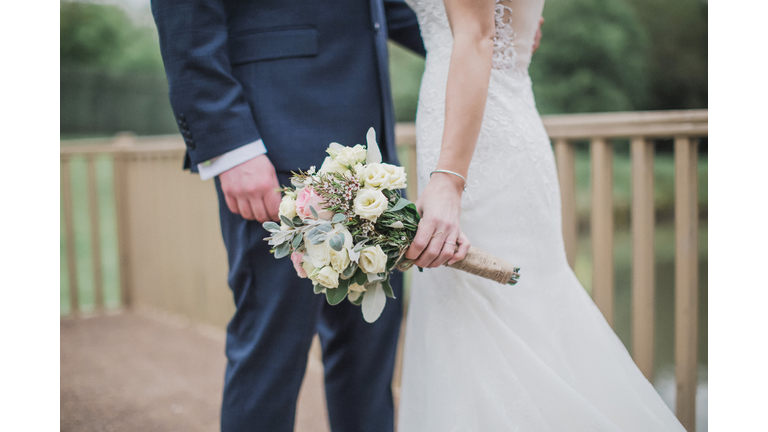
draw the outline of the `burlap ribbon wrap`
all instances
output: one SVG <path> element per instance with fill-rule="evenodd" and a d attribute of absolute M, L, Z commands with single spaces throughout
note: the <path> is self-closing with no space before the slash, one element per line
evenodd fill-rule
<path fill-rule="evenodd" d="M 520 277 L 519 273 L 520 269 L 493 255 L 480 249 L 471 246 L 464 259 L 453 264 L 446 266 L 459 270 L 504 284 L 515 285 Z M 408 260 L 404 260 L 396 267 L 403 271 L 408 269 L 413 265 L 413 261 Z"/>

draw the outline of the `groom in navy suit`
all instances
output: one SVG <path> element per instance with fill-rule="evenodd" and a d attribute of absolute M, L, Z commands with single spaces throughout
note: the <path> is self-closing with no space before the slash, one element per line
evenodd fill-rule
<path fill-rule="evenodd" d="M 298 278 L 289 259 L 275 260 L 269 252 L 261 222 L 277 219 L 279 200 L 278 185 L 288 185 L 291 170 L 306 169 L 323 161 L 328 144 L 334 141 L 350 146 L 363 141 L 368 127 L 375 127 L 384 161 L 397 164 L 394 142 L 394 119 L 387 60 L 388 37 L 418 53 L 425 54 L 414 13 L 400 0 L 152 0 L 152 10 L 159 32 L 161 50 L 169 83 L 171 104 L 187 147 L 184 165 L 205 179 L 214 178 L 219 199 L 221 228 L 230 266 L 229 282 L 237 309 L 227 329 L 226 354 L 228 358 L 221 415 L 222 431 L 293 431 L 297 398 L 313 334 L 318 333 L 322 344 L 327 402 L 331 427 L 335 431 L 393 431 L 393 400 L 390 386 L 401 319 L 402 278 L 392 278 L 397 301 L 390 300 L 381 317 L 373 324 L 365 323 L 359 308 L 347 302 L 330 307 L 323 296 L 315 295 L 309 282 Z"/>

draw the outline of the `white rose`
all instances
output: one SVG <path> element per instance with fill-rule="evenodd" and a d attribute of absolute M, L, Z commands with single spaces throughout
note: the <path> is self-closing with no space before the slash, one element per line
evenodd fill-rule
<path fill-rule="evenodd" d="M 314 267 L 321 268 L 329 264 L 331 259 L 331 253 L 332 249 L 327 240 L 320 244 L 314 245 L 305 238 L 305 247 L 307 251 L 305 257 L 308 256 L 310 261 Z"/>
<path fill-rule="evenodd" d="M 360 256 L 359 265 L 366 273 L 373 273 L 375 274 L 384 272 L 386 268 L 387 257 L 379 245 L 363 249 Z"/>
<path fill-rule="evenodd" d="M 375 222 L 380 215 L 388 208 L 388 200 L 381 191 L 373 189 L 361 189 L 358 192 L 354 200 L 354 209 L 355 213 L 362 218 Z"/>
<path fill-rule="evenodd" d="M 303 263 L 302 261 L 301 266 L 307 274 L 307 275 L 311 275 L 315 270 L 316 268 L 312 264 L 309 260 L 308 262 L 309 257 L 306 254 L 303 258 Z"/>
<path fill-rule="evenodd" d="M 313 281 L 325 287 L 330 289 L 337 288 L 339 284 L 339 273 L 329 266 L 325 266 L 320 271 L 315 274 Z"/>
<path fill-rule="evenodd" d="M 364 184 L 364 188 L 375 189 L 380 189 L 387 188 L 390 182 L 390 173 L 384 168 L 382 164 L 372 163 L 365 165 L 359 178 L 360 183 Z"/>
<path fill-rule="evenodd" d="M 336 251 L 331 248 L 330 255 L 330 266 L 336 271 L 340 273 L 350 264 L 350 260 L 347 248 L 342 248 L 342 251 Z"/>
<path fill-rule="evenodd" d="M 337 173 L 343 174 L 347 172 L 348 168 L 340 163 L 336 160 L 331 157 L 326 157 L 318 173 L 338 172 Z"/>
<path fill-rule="evenodd" d="M 348 166 L 353 166 L 360 162 L 364 162 L 366 158 L 366 151 L 364 147 L 359 144 L 353 147 L 344 147 L 339 150 L 333 158 L 338 162 L 343 165 Z"/>
<path fill-rule="evenodd" d="M 366 289 L 364 285 L 360 285 L 356 283 L 351 283 L 348 288 L 348 289 L 350 293 L 352 292 L 361 293 L 366 291 Z"/>
<path fill-rule="evenodd" d="M 391 190 L 394 189 L 401 189 L 406 188 L 406 175 L 404 167 L 397 166 L 389 164 L 380 164 L 383 168 L 389 175 L 389 182 L 386 188 Z"/>
<path fill-rule="evenodd" d="M 297 216 L 296 209 L 296 200 L 287 195 L 283 197 L 283 198 L 279 207 L 279 215 L 287 217 L 289 219 L 293 219 L 293 217 Z"/>

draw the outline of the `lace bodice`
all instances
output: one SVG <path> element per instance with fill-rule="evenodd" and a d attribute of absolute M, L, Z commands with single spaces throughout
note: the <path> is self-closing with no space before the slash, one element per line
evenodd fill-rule
<path fill-rule="evenodd" d="M 531 59 L 532 49 L 539 18 L 543 8 L 544 0 L 496 0 L 494 14 L 496 26 L 496 36 L 494 40 L 493 69 L 514 72 L 526 72 Z M 450 52 L 453 39 L 445 11 L 443 0 L 405 0 L 417 13 L 427 53 L 437 53 L 445 58 L 446 51 Z"/>

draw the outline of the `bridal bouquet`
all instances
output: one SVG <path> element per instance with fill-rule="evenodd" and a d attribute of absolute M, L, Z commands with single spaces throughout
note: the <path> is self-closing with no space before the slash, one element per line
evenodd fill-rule
<path fill-rule="evenodd" d="M 361 306 L 364 319 L 373 323 L 380 315 L 386 303 L 386 297 L 395 298 L 388 279 L 395 268 L 406 269 L 413 264 L 403 258 L 415 236 L 420 216 L 414 204 L 401 196 L 399 190 L 406 188 L 405 168 L 383 163 L 373 127 L 367 134 L 367 148 L 358 144 L 351 148 L 332 142 L 327 150 L 328 155 L 318 171 L 312 166 L 308 171 L 295 173 L 291 179 L 292 187 L 282 188 L 283 197 L 279 211 L 281 223 L 266 222 L 262 225 L 271 234 L 267 238 L 276 258 L 290 256 L 299 277 L 311 279 L 316 294 L 324 293 L 329 303 L 334 306 L 346 298 L 354 304 Z M 450 266 L 505 283 L 514 284 L 519 277 L 518 270 L 484 252 L 471 248 L 466 258 Z"/>

